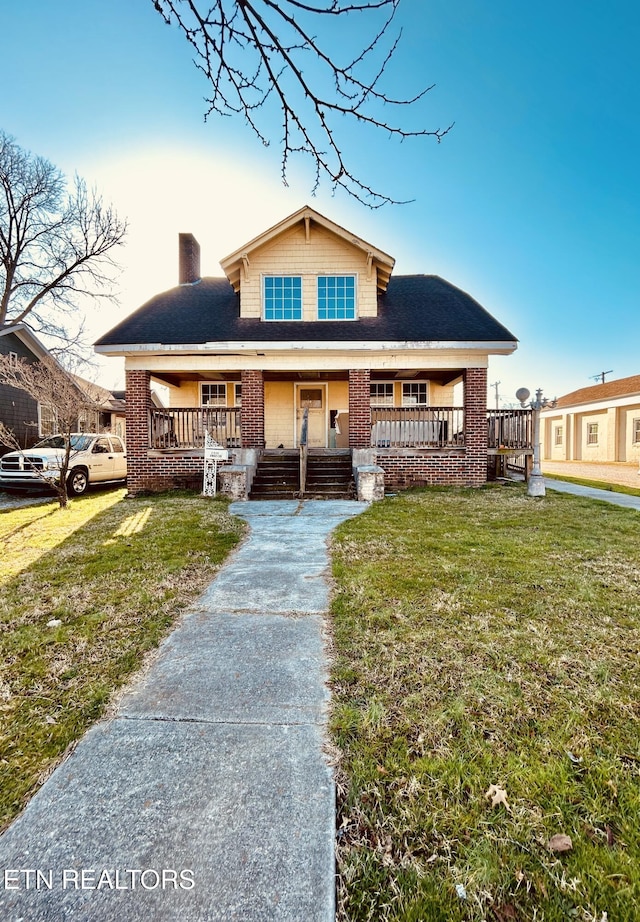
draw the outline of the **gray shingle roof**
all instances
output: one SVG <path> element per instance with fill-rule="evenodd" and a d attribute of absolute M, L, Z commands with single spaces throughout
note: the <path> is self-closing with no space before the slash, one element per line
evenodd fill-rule
<path fill-rule="evenodd" d="M 267 322 L 239 317 L 239 299 L 226 278 L 205 278 L 196 284 L 176 287 L 154 297 L 97 341 L 96 346 L 114 346 L 130 344 L 200 344 L 217 342 L 350 341 L 379 341 L 514 342 L 517 338 L 469 295 L 438 276 L 428 275 L 391 276 L 387 291 L 378 297 L 378 316 L 350 321 L 305 322 L 301 321 Z"/>

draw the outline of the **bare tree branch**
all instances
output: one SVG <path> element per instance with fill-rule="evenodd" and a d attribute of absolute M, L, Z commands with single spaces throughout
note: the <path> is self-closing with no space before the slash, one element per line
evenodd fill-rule
<path fill-rule="evenodd" d="M 64 175 L 48 161 L 22 150 L 11 137 L 0 131 L 0 326 L 26 321 L 41 333 L 67 336 L 66 319 L 84 297 L 113 297 L 113 279 L 118 269 L 113 252 L 123 241 L 127 226 L 93 189 L 88 189 L 84 181 L 76 176 L 69 192 Z"/>
<path fill-rule="evenodd" d="M 314 3 L 301 0 L 152 0 L 155 8 L 167 24 L 176 24 L 194 50 L 196 63 L 213 89 L 206 115 L 241 115 L 265 147 L 269 144 L 269 100 L 277 102 L 282 119 L 281 172 L 285 186 L 291 157 L 297 154 L 311 158 L 315 171 L 314 194 L 323 179 L 328 179 L 334 191 L 338 187 L 372 208 L 399 201 L 369 185 L 348 163 L 340 139 L 339 122 L 345 118 L 399 140 L 429 136 L 440 142 L 452 126 L 434 130 L 404 127 L 392 115 L 418 103 L 433 87 L 429 86 L 406 98 L 395 98 L 381 86 L 389 64 L 397 50 L 400 36 L 388 37 L 400 0 L 344 0 L 318 0 Z M 330 52 L 315 31 L 326 18 L 376 16 L 372 38 L 346 63 L 339 63 L 337 54 Z"/>

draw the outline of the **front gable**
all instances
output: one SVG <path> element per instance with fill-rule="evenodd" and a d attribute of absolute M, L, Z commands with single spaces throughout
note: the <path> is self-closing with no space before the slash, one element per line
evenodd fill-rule
<path fill-rule="evenodd" d="M 325 291 L 327 279 L 348 279 L 347 283 L 355 293 L 355 319 L 377 316 L 377 294 L 386 289 L 394 261 L 391 257 L 310 209 L 305 207 L 222 260 L 221 265 L 233 287 L 240 295 L 240 318 L 265 320 L 265 280 L 284 278 L 295 280 L 296 297 L 300 300 L 300 320 L 310 322 L 318 320 L 319 291 Z"/>

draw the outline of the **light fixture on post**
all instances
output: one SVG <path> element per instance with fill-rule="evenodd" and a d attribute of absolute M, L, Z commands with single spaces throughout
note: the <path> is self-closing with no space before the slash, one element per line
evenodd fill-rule
<path fill-rule="evenodd" d="M 547 407 L 552 408 L 556 406 L 558 399 L 548 400 L 542 397 L 542 389 L 537 388 L 535 400 L 529 400 L 530 392 L 527 388 L 521 388 L 516 391 L 516 397 L 523 408 L 531 407 L 532 413 L 533 466 L 528 483 L 528 496 L 540 497 L 546 494 L 543 476 L 540 465 L 540 410 Z"/>

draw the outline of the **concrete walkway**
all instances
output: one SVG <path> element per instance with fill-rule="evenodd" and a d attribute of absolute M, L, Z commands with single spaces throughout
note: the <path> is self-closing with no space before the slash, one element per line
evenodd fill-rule
<path fill-rule="evenodd" d="M 546 488 L 561 492 L 589 498 L 640 511 L 640 496 L 629 495 L 608 490 L 594 488 L 553 479 L 553 478 L 545 476 L 544 480 Z"/>
<path fill-rule="evenodd" d="M 327 535 L 339 522 L 366 509 L 365 503 L 340 502 L 236 502 L 230 509 L 250 522 L 250 536 L 222 569 L 212 584 L 161 647 L 158 658 L 122 699 L 116 718 L 93 727 L 0 840 L 0 918 L 5 922 L 213 922 L 217 920 L 249 922 L 331 922 L 334 917 L 334 785 L 323 751 L 327 698 L 322 616 L 329 606 Z"/>

